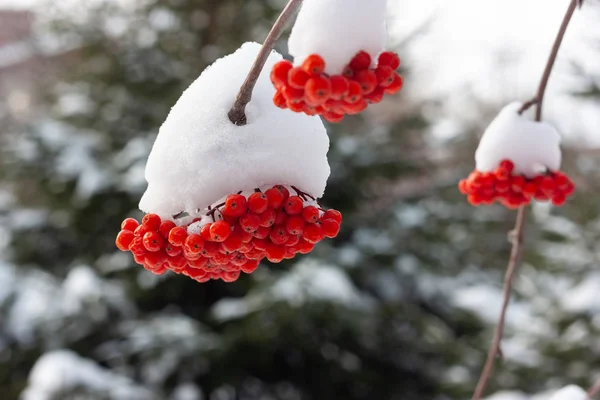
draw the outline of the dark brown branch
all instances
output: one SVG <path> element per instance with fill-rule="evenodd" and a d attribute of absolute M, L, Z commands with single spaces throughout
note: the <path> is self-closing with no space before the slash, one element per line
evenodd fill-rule
<path fill-rule="evenodd" d="M 517 215 L 515 227 L 511 235 L 512 248 L 510 257 L 505 276 L 503 290 L 503 301 L 500 315 L 495 328 L 492 344 L 488 352 L 487 359 L 472 398 L 474 400 L 481 400 L 488 382 L 491 377 L 496 359 L 501 353 L 501 343 L 503 335 L 506 316 L 508 305 L 510 301 L 513 278 L 518 267 L 522 256 L 523 242 L 523 237 L 525 222 L 526 210 L 524 207 L 520 207 Z M 583 0 L 572 0 L 565 15 L 553 46 L 535 97 L 524 104 L 519 111 L 520 114 L 535 104 L 536 108 L 535 120 L 541 122 L 543 101 L 548 82 L 567 28 L 575 11 L 577 6 L 581 6 Z"/>
<path fill-rule="evenodd" d="M 231 109 L 228 114 L 230 120 L 234 125 L 242 126 L 247 124 L 247 118 L 245 112 L 246 105 L 251 101 L 253 89 L 276 42 L 291 19 L 300 7 L 302 0 L 290 0 L 273 26 L 264 42 L 262 47 L 244 82 L 241 87 L 239 92 Z"/>

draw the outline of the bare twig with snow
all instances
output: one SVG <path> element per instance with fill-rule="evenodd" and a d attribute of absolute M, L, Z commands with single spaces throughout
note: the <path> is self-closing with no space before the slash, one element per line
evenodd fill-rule
<path fill-rule="evenodd" d="M 279 38 L 292 17 L 297 11 L 302 3 L 302 0 L 290 0 L 273 26 L 263 44 L 263 46 L 256 59 L 246 79 L 242 85 L 233 105 L 228 114 L 230 121 L 234 124 L 239 126 L 246 125 L 247 119 L 245 112 L 245 108 L 252 98 L 252 92 L 269 55 L 273 49 L 275 43 Z"/>
<path fill-rule="evenodd" d="M 512 249 L 504 280 L 503 293 L 503 301 L 501 311 L 494 333 L 492 344 L 489 349 L 486 361 L 473 396 L 472 400 L 481 400 L 493 371 L 496 358 L 502 355 L 501 344 L 508 305 L 510 301 L 513 278 L 520 262 L 523 249 L 523 236 L 525 224 L 526 210 L 524 207 L 520 207 L 517 214 L 515 227 L 511 234 Z M 547 85 L 561 45 L 568 26 L 577 7 L 582 5 L 583 0 L 572 0 L 565 15 L 553 46 L 541 80 L 539 86 L 537 94 L 534 98 L 526 102 L 519 111 L 520 114 L 535 104 L 536 106 L 535 120 L 539 122 L 542 117 L 542 109 L 543 101 Z M 600 381 L 594 388 L 590 389 L 590 394 L 595 387 L 594 394 L 600 391 Z"/>

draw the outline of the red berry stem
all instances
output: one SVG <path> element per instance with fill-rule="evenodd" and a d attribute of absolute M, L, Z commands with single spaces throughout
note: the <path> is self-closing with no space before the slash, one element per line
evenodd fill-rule
<path fill-rule="evenodd" d="M 522 257 L 523 238 L 524 232 L 526 212 L 526 208 L 522 205 L 518 211 L 516 219 L 515 227 L 511 235 L 512 246 L 511 253 L 504 280 L 503 291 L 503 299 L 502 308 L 494 332 L 493 340 L 488 352 L 487 358 L 477 385 L 473 395 L 472 400 L 480 400 L 483 396 L 488 382 L 491 377 L 496 359 L 502 353 L 501 346 L 507 309 L 510 300 L 512 287 L 513 278 Z M 581 6 L 583 0 L 571 0 L 569 6 L 562 22 L 546 66 L 544 73 L 540 82 L 537 95 L 534 102 L 529 101 L 529 107 L 535 103 L 537 105 L 535 120 L 539 122 L 542 116 L 542 105 L 546 87 L 560 47 L 568 26 L 575 11 L 578 5 Z M 526 111 L 523 108 L 520 112 Z"/>
<path fill-rule="evenodd" d="M 230 121 L 237 126 L 243 126 L 247 124 L 247 118 L 245 112 L 246 105 L 251 101 L 253 90 L 263 68 L 276 42 L 289 22 L 291 18 L 298 10 L 303 0 L 290 0 L 280 15 L 267 36 L 257 57 L 249 72 L 248 76 L 242 85 L 233 105 L 228 114 Z"/>

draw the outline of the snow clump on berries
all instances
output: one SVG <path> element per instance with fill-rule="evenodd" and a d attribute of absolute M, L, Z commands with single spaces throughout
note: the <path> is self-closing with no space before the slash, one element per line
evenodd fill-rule
<path fill-rule="evenodd" d="M 325 73 L 331 75 L 342 74 L 344 69 L 357 53 L 364 51 L 370 55 L 372 60 L 377 60 L 378 55 L 385 49 L 387 34 L 385 21 L 387 0 L 304 0 L 303 4 L 289 38 L 288 44 L 289 52 L 296 61 L 297 66 L 312 54 L 319 54 L 326 62 Z"/>
<path fill-rule="evenodd" d="M 289 112 L 273 105 L 273 89 L 269 75 L 273 65 L 283 59 L 277 52 L 271 53 L 253 91 L 252 100 L 246 108 L 248 125 L 236 126 L 228 119 L 228 112 L 261 47 L 258 43 L 246 43 L 234 53 L 218 60 L 201 74 L 182 95 L 161 127 L 148 160 L 145 173 L 148 187 L 139 204 L 140 209 L 147 213 L 154 213 L 166 218 L 184 211 L 192 216 L 218 199 L 243 189 L 278 184 L 293 184 L 318 198 L 323 195 L 330 169 L 327 159 L 329 140 L 320 118 Z"/>
<path fill-rule="evenodd" d="M 549 170 L 558 172 L 561 163 L 560 136 L 554 127 L 544 122 L 535 122 L 518 113 L 523 103 L 514 102 L 505 107 L 485 131 L 475 155 L 476 169 L 481 172 L 493 172 L 503 160 L 508 159 L 514 163 L 514 174 L 521 174 L 528 178 L 536 176 Z"/>

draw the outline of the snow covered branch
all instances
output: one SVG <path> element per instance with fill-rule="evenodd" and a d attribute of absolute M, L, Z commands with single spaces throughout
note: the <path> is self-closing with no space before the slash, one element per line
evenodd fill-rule
<path fill-rule="evenodd" d="M 293 16 L 297 11 L 302 3 L 302 0 L 290 0 L 273 26 L 263 44 L 263 46 L 250 70 L 246 79 L 241 87 L 239 92 L 231 109 L 228 114 L 230 121 L 237 126 L 241 126 L 246 125 L 247 121 L 245 110 L 247 104 L 251 101 L 253 89 L 268 58 L 274 47 L 275 42 L 277 41 Z"/>
<path fill-rule="evenodd" d="M 502 355 L 501 344 L 508 305 L 510 301 L 513 278 L 522 257 L 523 245 L 523 237 L 525 224 L 526 210 L 525 206 L 521 206 L 518 211 L 514 230 L 509 234 L 512 244 L 512 249 L 505 276 L 503 290 L 503 302 L 499 318 L 494 333 L 492 344 L 489 349 L 486 361 L 472 399 L 477 400 L 481 399 L 485 391 L 486 386 L 492 374 L 496 358 Z M 532 100 L 525 102 L 519 111 L 520 114 L 535 104 L 536 106 L 535 121 L 540 122 L 542 117 L 542 109 L 543 101 L 548 82 L 567 28 L 577 7 L 583 5 L 583 0 L 571 0 L 553 46 L 538 88 L 537 94 Z M 600 391 L 600 383 L 590 390 L 590 397 L 595 393 Z"/>

